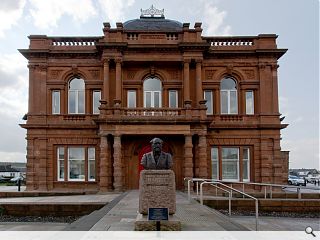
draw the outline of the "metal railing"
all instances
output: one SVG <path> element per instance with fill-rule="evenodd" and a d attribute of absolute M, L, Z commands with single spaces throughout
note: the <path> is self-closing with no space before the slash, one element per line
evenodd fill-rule
<path fill-rule="evenodd" d="M 269 192 L 269 198 L 272 199 L 273 197 L 273 192 L 274 188 L 279 188 L 283 189 L 288 188 L 295 188 L 297 193 L 298 199 L 301 199 L 301 189 L 304 189 L 319 190 L 319 188 L 313 187 L 306 187 L 290 185 L 273 184 L 269 183 L 261 183 L 247 182 L 243 182 L 227 181 L 211 179 L 195 178 L 185 178 L 184 181 L 188 180 L 188 187 L 189 190 L 190 183 L 189 182 L 195 182 L 196 184 L 196 191 L 197 197 L 199 194 L 199 183 L 203 182 L 204 181 L 213 181 L 228 184 L 232 187 L 235 185 L 242 185 L 242 192 L 245 192 L 245 186 L 248 185 L 259 186 L 263 187 L 264 194 L 264 198 L 267 199 L 267 196 Z M 188 190 L 188 194 L 191 192 Z M 189 200 L 190 198 L 189 194 L 188 196 Z M 231 194 L 232 196 L 232 192 L 231 190 Z"/>
<path fill-rule="evenodd" d="M 219 187 L 219 188 L 225 191 L 229 192 L 229 214 L 231 217 L 231 203 L 232 191 L 238 192 L 239 193 L 254 200 L 255 202 L 255 230 L 258 231 L 258 217 L 259 213 L 258 206 L 258 199 L 250 195 L 240 191 L 236 189 L 222 183 L 221 182 L 213 181 L 209 182 L 205 181 L 200 184 L 200 204 L 203 205 L 203 186 L 204 184 L 208 184 L 212 186 L 215 186 L 212 184 L 220 185 L 231 190 L 230 192 L 228 191 Z M 219 186 L 216 186 L 214 187 L 218 187 Z"/>

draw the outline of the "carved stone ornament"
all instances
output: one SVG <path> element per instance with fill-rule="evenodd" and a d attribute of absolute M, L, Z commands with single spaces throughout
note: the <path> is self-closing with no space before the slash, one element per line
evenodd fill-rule
<path fill-rule="evenodd" d="M 98 79 L 100 74 L 100 71 L 98 70 L 89 70 L 90 73 L 93 78 L 94 79 Z"/>
<path fill-rule="evenodd" d="M 50 78 L 54 79 L 58 79 L 58 78 L 60 75 L 62 71 L 63 70 L 59 70 L 55 69 L 56 70 L 51 70 L 50 73 Z"/>
<path fill-rule="evenodd" d="M 216 71 L 217 70 L 206 70 L 205 73 L 206 79 L 211 80 L 212 80 L 214 75 Z"/>
<path fill-rule="evenodd" d="M 164 9 L 160 10 L 160 9 L 153 8 L 155 7 L 152 5 L 151 6 L 149 9 L 143 10 L 141 8 L 141 17 L 156 17 L 154 16 L 160 17 L 164 17 Z"/>
<path fill-rule="evenodd" d="M 244 70 L 244 72 L 246 76 L 247 79 L 254 79 L 255 77 L 255 75 L 254 70 Z"/>

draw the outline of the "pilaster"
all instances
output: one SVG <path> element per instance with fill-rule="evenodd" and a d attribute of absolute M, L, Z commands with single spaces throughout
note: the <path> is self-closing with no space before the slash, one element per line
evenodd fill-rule
<path fill-rule="evenodd" d="M 123 185 L 122 178 L 122 174 L 121 149 L 121 136 L 119 135 L 115 135 L 114 138 L 114 142 L 113 146 L 114 150 L 114 161 L 113 165 L 114 171 L 113 177 L 114 175 L 114 184 L 113 182 L 114 190 L 117 191 L 122 191 Z"/>

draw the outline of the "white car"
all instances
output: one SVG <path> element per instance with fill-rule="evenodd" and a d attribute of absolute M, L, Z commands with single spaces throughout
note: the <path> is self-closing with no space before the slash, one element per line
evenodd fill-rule
<path fill-rule="evenodd" d="M 292 175 L 289 175 L 288 180 L 288 184 L 291 185 L 301 186 L 305 186 L 305 180 L 296 176 Z"/>

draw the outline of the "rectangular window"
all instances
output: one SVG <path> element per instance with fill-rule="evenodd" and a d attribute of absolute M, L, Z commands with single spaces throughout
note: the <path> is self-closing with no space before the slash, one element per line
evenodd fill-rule
<path fill-rule="evenodd" d="M 178 94 L 177 90 L 169 90 L 169 108 L 178 108 Z"/>
<path fill-rule="evenodd" d="M 219 163 L 218 152 L 218 148 L 211 148 L 211 154 L 212 170 L 212 179 L 216 179 L 217 181 L 219 174 L 219 166 L 218 161 Z"/>
<path fill-rule="evenodd" d="M 99 109 L 101 97 L 101 91 L 99 90 L 94 90 L 93 93 L 93 114 L 98 114 L 100 113 Z"/>
<path fill-rule="evenodd" d="M 52 114 L 60 114 L 60 92 L 59 90 L 56 90 L 52 91 Z"/>
<path fill-rule="evenodd" d="M 84 181 L 85 179 L 85 148 L 75 147 L 72 147 L 68 148 L 68 180 L 73 181 Z"/>
<path fill-rule="evenodd" d="M 222 180 L 233 180 L 238 181 L 239 179 L 239 149 L 237 148 L 222 148 Z"/>
<path fill-rule="evenodd" d="M 95 168 L 96 170 L 95 165 L 95 148 L 91 147 L 89 148 L 88 149 L 88 180 L 91 181 L 95 181 Z"/>
<path fill-rule="evenodd" d="M 136 108 L 136 90 L 128 90 L 127 95 L 127 107 L 130 108 Z"/>
<path fill-rule="evenodd" d="M 254 95 L 253 91 L 246 91 L 246 114 L 249 115 L 253 115 L 254 113 Z"/>
<path fill-rule="evenodd" d="M 249 148 L 244 148 L 243 151 L 243 167 L 242 171 L 243 171 L 242 173 L 243 181 L 250 181 L 249 172 L 250 174 L 250 153 Z"/>
<path fill-rule="evenodd" d="M 212 91 L 204 91 L 204 99 L 206 100 L 207 114 L 208 115 L 212 115 L 213 113 L 213 96 Z"/>
<path fill-rule="evenodd" d="M 64 147 L 59 147 L 57 150 L 58 165 L 57 170 L 58 175 L 57 177 L 58 181 L 64 181 L 64 168 L 65 170 L 64 161 Z"/>

